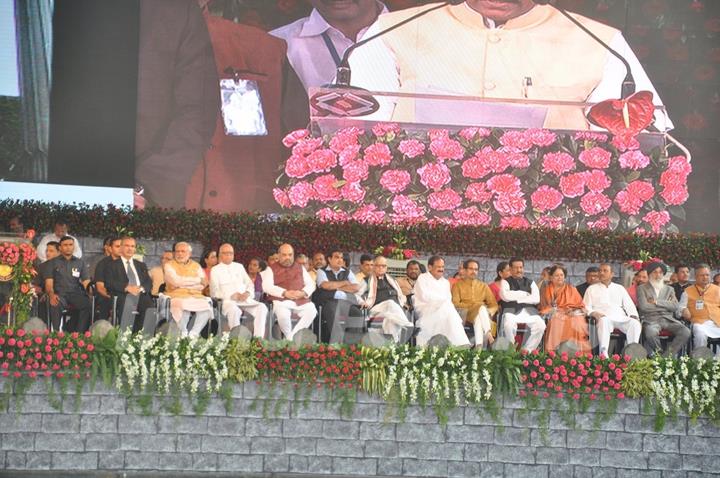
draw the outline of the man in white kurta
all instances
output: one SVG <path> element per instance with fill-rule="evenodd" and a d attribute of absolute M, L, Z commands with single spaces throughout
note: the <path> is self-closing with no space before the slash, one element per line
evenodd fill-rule
<path fill-rule="evenodd" d="M 638 343 L 642 329 L 637 309 L 632 299 L 624 287 L 612 282 L 613 272 L 610 264 L 601 264 L 599 270 L 600 282 L 589 286 L 585 293 L 583 301 L 589 314 L 596 319 L 599 343 L 599 354 L 607 356 L 611 332 L 616 328 L 626 333 L 626 344 Z"/>
<path fill-rule="evenodd" d="M 367 282 L 363 281 L 363 287 L 359 295 L 364 296 L 363 292 L 367 291 L 367 297 L 359 301 L 362 307 L 368 308 L 371 317 L 379 317 L 383 318 L 382 327 L 383 333 L 391 335 L 396 342 L 400 341 L 401 329 L 414 326 L 408 319 L 405 312 L 406 298 L 397 282 L 387 272 L 387 259 L 379 254 L 372 262 L 372 272 L 367 278 Z"/>
<path fill-rule="evenodd" d="M 253 336 L 262 338 L 264 334 L 268 309 L 266 305 L 254 299 L 254 286 L 243 265 L 233 261 L 234 257 L 234 250 L 231 244 L 223 244 L 219 249 L 219 263 L 211 269 L 210 278 L 210 292 L 212 297 L 222 300 L 222 314 L 227 317 L 229 329 L 239 326 L 243 311 L 253 316 Z"/>
<path fill-rule="evenodd" d="M 542 340 L 546 325 L 536 308 L 540 301 L 540 294 L 536 283 L 524 276 L 524 260 L 517 258 L 512 258 L 509 262 L 511 270 L 511 276 L 507 279 L 501 281 L 500 289 L 503 329 L 505 335 L 509 340 L 514 341 L 519 323 L 527 324 L 530 333 L 522 345 L 522 349 L 529 352 L 537 349 Z"/>
<path fill-rule="evenodd" d="M 419 318 L 417 325 L 420 329 L 417 339 L 417 345 L 424 346 L 434 335 L 444 335 L 452 345 L 458 346 L 471 344 L 464 330 L 463 321 L 453 304 L 450 284 L 448 280 L 444 278 L 444 260 L 438 256 L 433 256 L 428 261 L 428 272 L 421 274 L 418 278 L 414 288 L 414 306 Z"/>
<path fill-rule="evenodd" d="M 311 325 L 317 314 L 317 310 L 314 304 L 309 300 L 316 287 L 306 269 L 294 261 L 294 250 L 290 244 L 282 244 L 278 250 L 279 260 L 272 264 L 261 273 L 263 290 L 273 302 L 273 313 L 277 318 L 279 327 L 287 340 L 291 340 L 298 331 Z M 293 329 L 291 319 L 293 313 L 299 317 L 298 322 Z"/>

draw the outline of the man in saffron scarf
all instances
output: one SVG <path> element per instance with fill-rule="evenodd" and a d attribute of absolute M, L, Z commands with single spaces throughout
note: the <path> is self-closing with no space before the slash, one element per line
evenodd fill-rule
<path fill-rule="evenodd" d="M 561 342 L 570 341 L 575 342 L 578 351 L 585 353 L 591 350 L 590 344 L 588 340 L 588 326 L 585 318 L 586 312 L 582 298 L 576 288 L 565 281 L 567 273 L 563 266 L 555 265 L 549 271 L 551 281 L 542 289 L 539 312 L 545 316 L 550 316 L 545 336 L 545 351 L 555 351 Z"/>

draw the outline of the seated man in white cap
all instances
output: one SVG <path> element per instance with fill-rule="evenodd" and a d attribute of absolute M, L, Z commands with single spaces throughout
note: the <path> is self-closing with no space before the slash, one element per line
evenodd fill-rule
<path fill-rule="evenodd" d="M 687 343 L 690 337 L 690 330 L 677 318 L 681 313 L 674 289 L 664 283 L 664 277 L 667 271 L 667 266 L 660 262 L 652 262 L 645 267 L 649 277 L 649 282 L 641 285 L 637 289 L 638 309 L 641 315 L 645 347 L 650 355 L 654 353 L 660 349 L 660 332 L 667 329 L 674 337 L 666 352 L 668 356 L 676 356 Z"/>
<path fill-rule="evenodd" d="M 210 278 L 210 293 L 213 298 L 222 299 L 222 314 L 227 317 L 229 329 L 240 325 L 240 319 L 244 310 L 253 317 L 253 335 L 260 338 L 264 337 L 268 309 L 266 305 L 254 299 L 254 286 L 243 265 L 234 261 L 234 250 L 232 245 L 226 243 L 219 247 L 219 263 L 211 269 Z"/>

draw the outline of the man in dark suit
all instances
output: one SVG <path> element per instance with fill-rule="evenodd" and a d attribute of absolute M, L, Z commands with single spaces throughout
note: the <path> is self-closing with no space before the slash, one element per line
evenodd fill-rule
<path fill-rule="evenodd" d="M 131 314 L 136 314 L 133 323 L 133 333 L 138 332 L 142 328 L 146 310 L 154 306 L 150 293 L 152 286 L 152 281 L 149 275 L 147 267 L 143 262 L 133 259 L 136 248 L 136 240 L 131 237 L 123 237 L 122 242 L 122 251 L 120 259 L 114 262 L 109 266 L 108 277 L 105 284 L 109 295 L 118 297 L 117 310 L 121 312 L 123 319 Z M 121 320 L 121 325 L 127 320 Z"/>

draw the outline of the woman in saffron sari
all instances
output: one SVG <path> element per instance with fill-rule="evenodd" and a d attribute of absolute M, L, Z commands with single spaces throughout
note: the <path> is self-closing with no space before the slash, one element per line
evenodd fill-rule
<path fill-rule="evenodd" d="M 567 273 L 565 268 L 559 265 L 554 265 L 550 271 L 550 281 L 542 291 L 539 311 L 543 316 L 550 317 L 545 334 L 545 351 L 555 351 L 562 342 L 569 341 L 575 341 L 577 350 L 583 353 L 589 352 L 591 348 L 588 339 L 588 327 L 585 317 L 586 313 L 584 304 L 580 295 L 573 285 L 565 282 Z"/>

